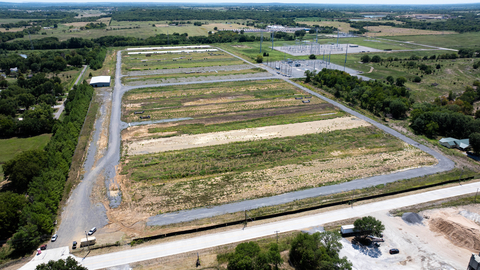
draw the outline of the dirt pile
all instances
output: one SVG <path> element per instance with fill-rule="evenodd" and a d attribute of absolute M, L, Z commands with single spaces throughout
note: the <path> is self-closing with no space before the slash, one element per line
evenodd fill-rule
<path fill-rule="evenodd" d="M 451 221 L 446 220 L 442 218 L 435 218 L 430 221 L 429 227 L 432 231 L 443 234 L 447 239 L 455 245 L 464 248 L 468 249 L 472 251 L 479 252 L 480 250 L 480 231 L 474 228 L 468 228 L 458 223 Z"/>
<path fill-rule="evenodd" d="M 413 225 L 422 224 L 423 226 L 423 218 L 419 215 L 417 213 L 407 212 L 402 215 L 402 219 L 407 223 Z"/>

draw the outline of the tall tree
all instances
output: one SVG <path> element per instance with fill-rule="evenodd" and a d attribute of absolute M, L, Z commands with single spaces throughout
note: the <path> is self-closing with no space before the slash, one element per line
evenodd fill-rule
<path fill-rule="evenodd" d="M 73 257 L 69 256 L 66 260 L 61 259 L 57 261 L 50 260 L 48 263 L 40 264 L 34 269 L 39 270 L 87 270 L 87 268 L 83 266 L 80 265 Z"/>
<path fill-rule="evenodd" d="M 381 236 L 382 233 L 385 228 L 382 222 L 371 216 L 366 216 L 355 220 L 354 225 L 354 231 L 355 231 L 359 233 L 363 236 L 372 235 L 377 236 Z"/>
<path fill-rule="evenodd" d="M 28 186 L 32 179 L 40 174 L 46 163 L 46 158 L 44 150 L 28 150 L 30 151 L 25 151 L 17 155 L 12 159 L 6 162 L 3 167 L 5 176 L 11 183 L 11 185 L 15 191 L 21 193 L 25 192 L 28 188 Z"/>

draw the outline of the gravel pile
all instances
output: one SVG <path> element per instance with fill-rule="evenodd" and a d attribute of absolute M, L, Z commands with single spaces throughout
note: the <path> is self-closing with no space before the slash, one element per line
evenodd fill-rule
<path fill-rule="evenodd" d="M 473 221 L 477 223 L 480 223 L 480 215 L 476 213 L 471 212 L 466 210 L 463 210 L 458 213 L 463 216 L 465 216 L 464 217 Z"/>
<path fill-rule="evenodd" d="M 417 213 L 407 212 L 402 215 L 402 218 L 406 223 L 414 225 L 418 224 L 422 224 L 423 226 L 423 218 L 419 215 Z"/>

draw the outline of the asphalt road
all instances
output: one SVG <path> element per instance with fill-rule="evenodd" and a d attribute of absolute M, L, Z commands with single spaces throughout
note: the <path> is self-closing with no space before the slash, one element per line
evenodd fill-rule
<path fill-rule="evenodd" d="M 282 221 L 269 223 L 261 225 L 211 234 L 149 246 L 85 258 L 77 258 L 81 264 L 89 269 L 98 269 L 126 265 L 137 262 L 185 253 L 254 239 L 274 235 L 276 231 L 281 232 L 286 232 L 298 230 L 323 224 L 343 220 L 350 218 L 365 216 L 377 212 L 388 211 L 394 209 L 462 195 L 474 193 L 480 186 L 480 182 L 467 184 L 398 198 L 336 210 L 326 212 Z"/>

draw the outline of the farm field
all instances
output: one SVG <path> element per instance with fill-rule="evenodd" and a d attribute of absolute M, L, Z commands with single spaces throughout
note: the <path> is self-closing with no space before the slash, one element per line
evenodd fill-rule
<path fill-rule="evenodd" d="M 20 138 L 0 139 L 0 181 L 3 181 L 3 175 L 2 164 L 11 159 L 16 155 L 24 151 L 31 150 L 41 149 L 46 146 L 49 141 L 51 137 L 51 134 L 44 134 L 36 136 L 27 138 Z"/>
<path fill-rule="evenodd" d="M 204 52 L 182 53 L 156 54 L 133 54 L 129 55 L 124 51 L 122 67 L 124 71 L 152 70 L 161 69 L 170 69 L 187 68 L 232 65 L 237 65 L 244 64 L 244 62 L 226 53 L 219 51 L 215 52 Z"/>
<path fill-rule="evenodd" d="M 170 86 L 155 88 L 136 89 L 128 92 L 123 97 L 122 117 L 123 121 L 130 122 L 138 121 L 138 116 L 133 113 L 144 109 L 146 115 L 150 115 L 152 120 L 192 117 L 196 119 L 205 118 L 215 118 L 241 112 L 245 119 L 249 119 L 248 115 L 262 115 L 262 113 L 276 115 L 272 110 L 280 110 L 284 109 L 288 111 L 295 107 L 300 111 L 305 111 L 304 107 L 323 107 L 324 102 L 317 98 L 309 98 L 310 102 L 306 105 L 300 98 L 306 97 L 302 91 L 283 81 L 277 80 L 262 80 L 258 81 L 247 81 Z"/>
<path fill-rule="evenodd" d="M 126 191 L 133 200 L 128 202 L 138 213 L 155 214 L 255 198 L 275 195 L 296 190 L 321 186 L 394 171 L 402 169 L 433 164 L 435 159 L 414 148 L 410 147 L 372 127 L 360 127 L 360 128 L 265 140 L 231 143 L 230 144 L 126 157 L 121 166 L 125 178 L 129 179 Z"/>

